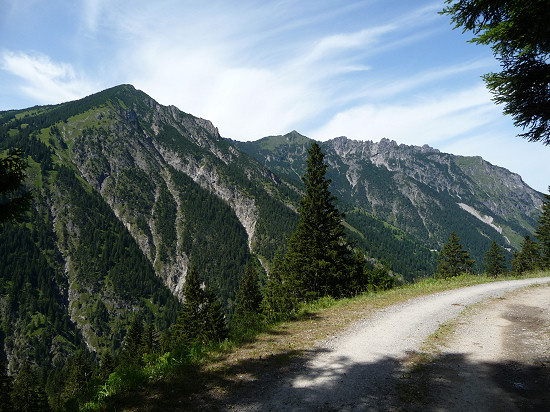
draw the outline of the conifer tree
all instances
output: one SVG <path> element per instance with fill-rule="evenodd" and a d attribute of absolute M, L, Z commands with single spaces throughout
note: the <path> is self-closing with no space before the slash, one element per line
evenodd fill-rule
<path fill-rule="evenodd" d="M 262 295 L 260 291 L 258 274 L 255 268 L 249 263 L 246 268 L 245 272 L 240 281 L 239 289 L 236 296 L 236 304 L 231 326 L 232 332 L 237 336 L 248 330 L 254 330 L 257 326 L 260 320 L 260 308 L 262 300 Z"/>
<path fill-rule="evenodd" d="M 100 361 L 99 369 L 98 373 L 100 378 L 104 380 L 108 378 L 111 373 L 113 373 L 116 367 L 115 361 L 110 351 L 106 350 L 102 355 Z"/>
<path fill-rule="evenodd" d="M 452 232 L 448 241 L 440 253 L 438 261 L 438 266 L 436 274 L 436 278 L 450 278 L 465 273 L 469 273 L 472 271 L 472 267 L 475 261 L 470 259 L 470 255 L 468 251 L 464 250 L 460 243 L 460 239 L 455 232 Z"/>
<path fill-rule="evenodd" d="M 11 396 L 13 411 L 20 412 L 43 412 L 51 410 L 47 400 L 43 387 L 38 383 L 38 379 L 36 374 L 29 364 L 24 363 L 14 381 Z"/>
<path fill-rule="evenodd" d="M 142 352 L 151 354 L 157 352 L 160 346 L 160 336 L 153 323 L 149 322 L 145 327 L 142 336 Z"/>
<path fill-rule="evenodd" d="M 205 293 L 201 288 L 198 273 L 194 267 L 190 267 L 185 282 L 183 292 L 184 301 L 176 322 L 173 327 L 173 333 L 176 343 L 186 345 L 196 342 L 201 329 L 203 328 L 203 316 L 201 312 L 204 308 L 206 300 Z"/>
<path fill-rule="evenodd" d="M 309 155 L 306 172 L 302 179 L 306 187 L 306 192 L 299 205 L 299 212 L 300 218 L 296 229 L 289 240 L 286 258 L 288 273 L 282 281 L 287 283 L 288 290 L 293 292 L 298 300 L 310 300 L 321 296 L 330 295 L 337 297 L 349 294 L 350 278 L 354 272 L 354 254 L 352 249 L 345 238 L 344 227 L 342 222 L 343 216 L 335 206 L 336 197 L 330 193 L 329 188 L 331 180 L 326 178 L 326 171 L 328 166 L 324 163 L 324 156 L 319 145 L 315 141 L 308 151 Z"/>
<path fill-rule="evenodd" d="M 284 257 L 279 250 L 275 256 L 268 275 L 267 283 L 264 289 L 263 299 L 261 304 L 264 315 L 267 319 L 272 321 L 287 317 L 291 314 L 293 309 L 297 306 L 296 295 L 290 287 L 288 282 L 282 282 L 287 272 Z"/>
<path fill-rule="evenodd" d="M 485 256 L 485 269 L 486 273 L 490 276 L 496 277 L 501 274 L 507 272 L 506 259 L 505 252 L 493 239 L 492 243 Z"/>
<path fill-rule="evenodd" d="M 78 410 L 78 405 L 81 404 L 87 393 L 88 385 L 92 375 L 92 369 L 90 365 L 82 352 L 78 351 L 71 359 L 69 364 L 67 378 L 65 382 L 65 386 L 62 397 L 64 401 L 65 408 L 68 409 Z"/>
<path fill-rule="evenodd" d="M 120 366 L 125 367 L 136 366 L 141 364 L 142 348 L 142 337 L 143 331 L 141 321 L 135 316 L 129 327 L 123 342 L 122 351 L 120 357 Z"/>
<path fill-rule="evenodd" d="M 540 256 L 539 245 L 535 241 L 531 239 L 529 235 L 526 235 L 522 243 L 520 252 L 514 252 L 514 257 L 512 261 L 512 268 L 513 272 L 517 274 L 521 274 L 525 272 L 529 272 L 534 271 L 540 267 Z"/>
<path fill-rule="evenodd" d="M 224 340 L 228 335 L 228 330 L 226 320 L 221 303 L 215 292 L 211 288 L 206 292 L 205 325 L 203 341 L 209 343 L 218 343 Z"/>
<path fill-rule="evenodd" d="M 7 368 L 5 363 L 0 357 L 0 412 L 8 412 L 14 409 L 11 401 L 12 381 L 11 377 L 7 373 Z"/>
<path fill-rule="evenodd" d="M 26 176 L 25 171 L 28 168 L 21 149 L 14 149 L 6 156 L 0 159 L 0 223 L 8 221 L 14 221 L 20 219 L 23 214 L 27 211 L 31 204 L 32 197 L 29 192 L 20 193 Z"/>
<path fill-rule="evenodd" d="M 550 268 L 550 194 L 544 194 L 544 198 L 542 206 L 541 214 L 538 220 L 539 224 L 535 231 L 535 235 L 540 243 L 541 259 L 541 265 L 544 270 Z M 550 193 L 550 186 L 549 191 Z"/>
<path fill-rule="evenodd" d="M 174 340 L 177 345 L 191 345 L 197 343 L 205 344 L 222 341 L 227 335 L 227 328 L 221 304 L 214 292 L 210 290 L 206 293 L 201 287 L 198 273 L 195 268 L 191 268 L 188 273 L 184 287 L 184 301 L 176 322 L 173 327 Z"/>

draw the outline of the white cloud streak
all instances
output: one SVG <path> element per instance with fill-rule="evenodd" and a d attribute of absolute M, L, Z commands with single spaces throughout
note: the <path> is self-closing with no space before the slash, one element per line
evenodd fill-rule
<path fill-rule="evenodd" d="M 72 65 L 65 63 L 57 63 L 52 61 L 48 56 L 36 53 L 31 55 L 27 53 L 19 52 L 4 51 L 0 56 L 0 67 L 4 70 L 20 78 L 24 81 L 21 90 L 27 95 L 41 103 L 58 103 L 76 99 L 87 95 L 96 90 L 97 85 L 77 75 Z"/>

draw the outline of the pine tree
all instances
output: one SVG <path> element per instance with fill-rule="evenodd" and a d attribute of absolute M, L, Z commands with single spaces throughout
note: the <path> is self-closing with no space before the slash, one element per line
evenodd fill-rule
<path fill-rule="evenodd" d="M 198 272 L 192 267 L 188 273 L 184 287 L 184 301 L 176 322 L 173 327 L 173 334 L 176 345 L 208 344 L 221 341 L 227 337 L 227 328 L 221 304 L 216 295 L 212 290 L 205 292 L 201 287 Z"/>
<path fill-rule="evenodd" d="M 5 362 L 0 358 L 0 412 L 6 412 L 13 411 L 13 406 L 11 401 L 12 381 L 11 377 L 7 373 L 7 368 Z"/>
<path fill-rule="evenodd" d="M 329 188 L 331 180 L 326 178 L 326 171 L 328 166 L 324 163 L 324 156 L 319 145 L 315 141 L 308 151 L 309 155 L 306 173 L 302 179 L 306 187 L 306 193 L 300 203 L 299 210 L 300 219 L 296 229 L 289 240 L 286 258 L 286 264 L 289 274 L 282 279 L 287 283 L 288 290 L 292 292 L 298 300 L 310 300 L 321 296 L 330 295 L 337 297 L 349 294 L 352 273 L 354 273 L 354 254 L 352 249 L 345 238 L 344 227 L 342 222 L 343 216 L 335 206 L 336 197 L 330 193 Z"/>
<path fill-rule="evenodd" d="M 240 281 L 239 289 L 236 296 L 236 301 L 235 310 L 232 321 L 231 326 L 232 333 L 236 336 L 241 335 L 249 330 L 255 330 L 260 320 L 260 308 L 262 300 L 262 295 L 260 291 L 258 274 L 255 268 L 249 263 L 246 268 L 245 272 Z"/>
<path fill-rule="evenodd" d="M 282 282 L 287 272 L 284 257 L 279 250 L 275 256 L 272 265 L 268 274 L 268 278 L 267 283 L 264 289 L 263 299 L 261 304 L 264 316 L 271 321 L 287 318 L 291 315 L 293 310 L 297 305 L 296 295 L 289 286 L 289 282 Z"/>
<path fill-rule="evenodd" d="M 496 277 L 501 274 L 507 272 L 506 259 L 505 252 L 493 239 L 492 243 L 485 256 L 485 269 L 486 273 L 490 276 Z"/>
<path fill-rule="evenodd" d="M 120 366 L 124 367 L 128 367 L 141 365 L 142 359 L 142 337 L 143 331 L 141 321 L 135 316 L 129 327 L 123 343 L 122 351 L 120 357 Z"/>
<path fill-rule="evenodd" d="M 468 251 L 464 250 L 460 243 L 460 239 L 455 232 L 452 232 L 448 241 L 440 253 L 438 261 L 438 266 L 436 274 L 436 278 L 450 278 L 465 273 L 469 273 L 472 271 L 472 267 L 475 261 L 470 259 L 470 255 Z"/>
<path fill-rule="evenodd" d="M 160 347 L 160 336 L 154 325 L 152 323 L 148 323 L 144 329 L 142 336 L 142 352 L 151 354 L 157 352 Z"/>
<path fill-rule="evenodd" d="M 102 355 L 100 361 L 100 365 L 98 374 L 101 379 L 105 380 L 109 377 L 111 373 L 113 373 L 116 367 L 115 361 L 110 351 L 106 350 Z"/>
<path fill-rule="evenodd" d="M 205 320 L 204 322 L 203 341 L 207 343 L 221 343 L 228 335 L 228 330 L 226 321 L 221 302 L 213 290 L 209 289 L 206 294 Z"/>
<path fill-rule="evenodd" d="M 531 239 L 529 235 L 526 235 L 522 243 L 520 252 L 514 252 L 514 257 L 512 261 L 512 268 L 513 272 L 517 274 L 521 274 L 525 272 L 531 272 L 536 270 L 541 266 L 540 252 L 538 243 Z"/>
<path fill-rule="evenodd" d="M 88 384 L 92 375 L 92 368 L 82 352 L 78 351 L 72 358 L 69 363 L 68 372 L 62 397 L 64 401 L 65 409 L 71 409 L 78 410 L 78 406 L 85 398 L 88 388 Z"/>
<path fill-rule="evenodd" d="M 11 396 L 13 411 L 20 412 L 39 412 L 50 411 L 50 409 L 45 392 L 41 385 L 38 383 L 38 379 L 36 374 L 29 364 L 25 363 L 22 367 L 14 381 Z"/>
<path fill-rule="evenodd" d="M 538 220 L 539 224 L 535 231 L 535 235 L 540 243 L 541 259 L 541 265 L 544 270 L 550 268 L 550 194 L 544 194 L 544 198 L 542 206 L 541 214 Z M 550 193 L 550 186 L 549 191 Z"/>

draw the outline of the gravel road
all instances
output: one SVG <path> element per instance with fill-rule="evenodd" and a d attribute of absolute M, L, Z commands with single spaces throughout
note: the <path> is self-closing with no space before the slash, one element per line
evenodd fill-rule
<path fill-rule="evenodd" d="M 379 311 L 374 315 L 356 324 L 344 334 L 326 342 L 307 359 L 297 361 L 288 373 L 262 381 L 258 381 L 234 397 L 226 406 L 226 410 L 251 411 L 318 411 L 415 410 L 462 410 L 464 400 L 450 392 L 444 392 L 452 386 L 453 376 L 448 375 L 449 366 L 442 362 L 435 362 L 431 369 L 412 383 L 421 386 L 430 377 L 434 390 L 422 399 L 414 399 L 409 408 L 397 389 L 407 383 L 402 363 L 419 350 L 423 342 L 443 323 L 457 317 L 468 306 L 490 299 L 504 296 L 507 292 L 534 284 L 550 283 L 550 277 L 537 279 L 511 280 L 473 286 L 439 293 L 411 300 L 403 304 L 392 306 Z M 490 341 L 484 334 L 496 321 L 478 319 L 478 328 L 462 329 L 460 335 L 467 335 L 470 343 Z M 448 352 L 444 360 L 456 365 L 455 353 Z M 437 373 L 447 371 L 446 377 L 434 379 Z M 496 350 L 494 346 L 488 345 L 485 352 L 489 354 Z M 469 410 L 490 410 L 481 405 L 479 409 L 470 405 Z M 446 408 L 448 395 L 454 400 Z M 545 303 L 548 310 L 548 300 L 539 300 L 539 304 Z M 466 354 L 469 350 L 466 344 L 461 351 Z M 508 316 L 515 316 L 512 308 Z M 516 349 L 516 358 L 522 350 Z M 508 341 L 507 348 L 513 343 Z"/>

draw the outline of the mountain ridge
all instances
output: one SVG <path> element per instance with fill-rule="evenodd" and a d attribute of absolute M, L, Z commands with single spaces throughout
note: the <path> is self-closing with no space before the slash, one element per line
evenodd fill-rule
<path fill-rule="evenodd" d="M 0 344 L 13 374 L 25 360 L 54 369 L 81 347 L 98 357 L 102 352 L 119 352 L 127 326 L 137 316 L 165 331 L 175 319 L 187 271 L 191 265 L 199 270 L 202 283 L 220 295 L 227 316 L 231 316 L 239 280 L 248 261 L 267 268 L 278 250 L 283 249 L 298 219 L 296 211 L 302 191 L 301 180 L 310 139 L 294 131 L 284 137 L 266 137 L 256 146 L 222 138 L 212 122 L 185 113 L 173 106 L 164 106 L 131 85 L 120 85 L 69 103 L 0 112 L 0 151 L 21 146 L 29 164 L 27 185 L 35 194 L 35 203 L 22 223 L 2 226 L 0 265 Z M 384 262 L 407 280 L 433 274 L 436 255 L 428 249 L 437 249 L 456 220 L 444 221 L 448 209 L 466 223 L 471 245 L 482 251 L 492 234 L 503 244 L 507 235 L 515 245 L 533 224 L 533 217 L 515 208 L 517 222 L 497 215 L 508 206 L 492 197 L 503 188 L 485 183 L 487 205 L 471 201 L 476 193 L 469 192 L 480 166 L 491 168 L 480 160 L 455 163 L 453 158 L 424 147 L 414 159 L 401 147 L 386 141 L 377 146 L 375 158 L 368 144 L 341 138 L 321 143 L 333 182 L 331 189 L 340 199 L 339 207 L 346 212 L 347 233 L 373 262 Z M 412 179 L 404 168 L 414 169 L 426 164 L 439 171 L 433 183 L 428 173 L 423 181 Z M 443 191 L 450 173 L 467 178 Z M 518 197 L 526 211 L 535 204 L 527 195 Z M 469 213 L 460 206 L 454 193 L 462 193 L 461 203 L 472 209 Z M 503 228 L 501 233 L 481 221 L 492 219 L 493 226 Z M 430 160 L 428 156 L 442 157 L 447 163 Z M 26 265 L 17 262 L 26 255 Z M 38 299 L 46 295 L 52 303 Z M 441 209 L 429 207 L 431 201 Z M 425 213 L 417 212 L 418 204 Z"/>
<path fill-rule="evenodd" d="M 463 235 L 468 246 L 473 249 L 478 260 L 482 257 L 490 238 L 496 238 L 501 245 L 518 249 L 524 235 L 533 233 L 543 196 L 524 183 L 520 176 L 501 167 L 492 165 L 480 157 L 458 156 L 441 152 L 429 146 L 406 146 L 384 138 L 377 142 L 352 140 L 342 136 L 319 143 L 325 152 L 329 170 L 328 175 L 332 180 L 335 193 L 345 202 L 362 208 L 380 218 L 404 230 L 432 249 L 440 249 L 455 225 L 455 231 L 460 232 L 461 220 L 467 221 Z M 294 132 L 280 136 L 269 136 L 253 142 L 234 142 L 240 149 L 256 157 L 262 164 L 296 183 L 295 177 L 303 173 L 304 167 L 303 157 L 307 146 L 313 140 Z M 481 222 L 482 226 L 476 227 L 476 222 Z M 449 224 L 443 222 L 450 219 Z"/>

